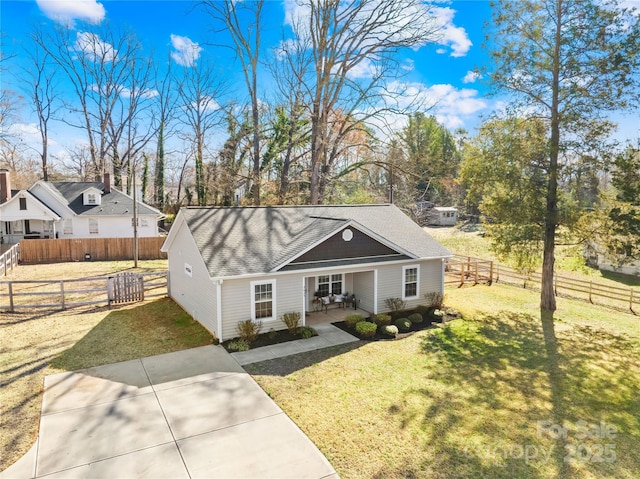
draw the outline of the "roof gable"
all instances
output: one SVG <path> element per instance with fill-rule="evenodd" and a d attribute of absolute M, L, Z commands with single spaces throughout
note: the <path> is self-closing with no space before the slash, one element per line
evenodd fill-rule
<path fill-rule="evenodd" d="M 61 217 L 54 211 L 27 190 L 13 190 L 11 198 L 4 203 L 0 204 L 1 216 L 3 221 L 10 221 L 22 219 L 32 219 L 57 220 Z M 19 203 L 21 198 L 25 199 L 27 203 L 27 210 L 19 210 Z"/>
<path fill-rule="evenodd" d="M 401 248 L 392 244 L 353 221 L 349 221 L 327 236 L 322 238 L 299 255 L 290 259 L 286 264 L 274 268 L 274 270 L 283 270 L 298 269 L 302 267 L 320 267 L 327 263 L 339 260 L 344 264 L 348 264 L 353 261 L 367 259 L 376 261 L 406 259 L 414 257 Z"/>
<path fill-rule="evenodd" d="M 388 260 L 391 254 L 403 254 L 393 259 L 412 258 L 442 258 L 452 255 L 419 226 L 393 205 L 349 205 L 345 206 L 247 207 L 235 207 L 183 208 L 178 215 L 184 217 L 184 224 L 176 222 L 175 227 L 188 227 L 211 277 L 230 277 L 255 274 L 264 274 L 286 268 L 291 269 L 313 268 L 313 264 L 301 264 L 301 258 L 321 258 L 322 264 L 316 267 L 325 267 L 331 259 L 327 254 L 332 249 L 320 246 L 326 241 L 338 243 L 340 233 L 348 227 L 357 230 L 368 251 L 381 254 L 372 255 Z M 355 248 L 348 248 L 347 259 L 353 262 L 369 261 L 355 258 Z M 179 247 L 167 238 L 166 248 Z M 332 261 L 346 262 L 345 258 L 334 257 Z M 289 265 L 297 259 L 298 263 Z"/>

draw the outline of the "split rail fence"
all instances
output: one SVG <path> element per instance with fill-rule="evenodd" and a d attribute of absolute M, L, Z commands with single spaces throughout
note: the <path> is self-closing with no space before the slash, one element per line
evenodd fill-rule
<path fill-rule="evenodd" d="M 0 277 L 5 276 L 14 268 L 17 267 L 20 257 L 20 245 L 16 244 L 0 255 Z"/>
<path fill-rule="evenodd" d="M 63 310 L 69 308 L 94 305 L 109 305 L 114 302 L 125 302 L 134 301 L 167 295 L 167 271 L 137 274 L 131 273 L 126 273 L 140 278 L 141 290 L 128 285 L 124 286 L 114 286 L 114 280 L 118 275 L 107 277 L 92 277 L 68 280 L 34 280 L 0 281 L 0 310 L 13 312 L 19 309 L 27 309 Z M 117 287 L 121 289 L 118 295 Z"/>
<path fill-rule="evenodd" d="M 527 289 L 540 290 L 541 280 L 541 273 L 535 272 L 525 276 L 511 268 L 485 259 L 457 255 L 445 262 L 445 284 L 461 286 L 468 284 L 490 284 L 498 282 L 520 286 Z M 582 280 L 563 275 L 555 274 L 554 279 L 554 289 L 557 296 L 562 296 L 589 301 L 590 303 L 618 309 L 629 310 L 635 314 L 640 311 L 640 288 L 613 286 L 595 281 Z"/>

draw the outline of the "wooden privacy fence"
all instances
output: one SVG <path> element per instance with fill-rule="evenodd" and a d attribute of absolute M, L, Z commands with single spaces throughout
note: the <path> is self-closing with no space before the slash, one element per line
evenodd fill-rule
<path fill-rule="evenodd" d="M 109 281 L 119 275 L 112 277 L 92 277 L 69 280 L 36 280 L 0 281 L 0 310 L 13 312 L 18 309 L 36 309 L 59 310 L 82 306 L 111 304 L 112 300 L 109 291 Z M 135 301 L 167 295 L 167 271 L 159 272 L 138 274 L 134 273 L 124 273 L 136 277 L 141 289 L 133 292 L 133 287 L 125 288 L 120 295 L 113 293 L 120 300 L 116 302 Z"/>
<path fill-rule="evenodd" d="M 80 261 L 131 260 L 134 255 L 134 240 L 130 238 L 84 238 L 80 239 L 49 239 L 21 240 L 20 245 L 20 262 L 25 263 L 46 263 Z M 138 239 L 138 256 L 139 260 L 163 259 L 167 257 L 166 253 L 161 252 L 160 248 L 164 241 L 165 237 L 146 237 Z"/>
<path fill-rule="evenodd" d="M 4 253 L 0 257 L 0 276 L 6 276 L 11 270 L 17 266 L 20 256 L 20 244 L 15 244 Z"/>
<path fill-rule="evenodd" d="M 511 268 L 483 259 L 456 255 L 445 263 L 445 284 L 451 284 L 459 287 L 469 283 L 473 284 L 498 282 L 517 285 L 527 289 L 540 290 L 542 275 L 538 272 L 525 275 Z M 557 296 L 564 296 L 588 301 L 593 304 L 598 304 L 609 307 L 628 310 L 634 313 L 640 310 L 640 289 L 614 286 L 599 282 L 582 280 L 563 275 L 555 274 L 554 279 L 554 291 Z"/>

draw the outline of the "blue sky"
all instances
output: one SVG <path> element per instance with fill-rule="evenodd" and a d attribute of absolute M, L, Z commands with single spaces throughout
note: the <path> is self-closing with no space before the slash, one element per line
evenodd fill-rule
<path fill-rule="evenodd" d="M 1 0 L 0 5 L 4 55 L 17 54 L 10 61 L 10 68 L 2 72 L 1 87 L 20 92 L 22 85 L 15 73 L 25 58 L 21 50 L 34 27 L 52 28 L 57 24 L 81 34 L 88 24 L 133 30 L 149 52 L 153 52 L 155 60 L 163 63 L 171 53 L 172 61 L 188 65 L 206 55 L 225 65 L 229 74 L 239 73 L 228 50 L 208 44 L 213 41 L 210 29 L 210 19 L 199 10 L 192 10 L 192 2 L 169 0 L 111 1 L 81 0 Z M 430 103 L 438 103 L 429 113 L 433 114 L 450 129 L 464 128 L 473 133 L 483 118 L 489 116 L 501 103 L 497 98 L 489 96 L 487 86 L 472 71 L 487 62 L 487 53 L 482 47 L 485 32 L 484 23 L 492 17 L 489 1 L 480 0 L 434 2 L 434 10 L 443 27 L 443 35 L 438 43 L 427 45 L 417 50 L 403 51 L 399 60 L 404 67 L 402 82 Z M 269 48 L 277 46 L 284 30 L 288 28 L 286 18 L 294 6 L 291 0 L 267 1 L 265 16 L 267 20 L 262 42 Z M 27 141 L 34 132 L 34 119 L 26 101 L 15 119 L 14 132 L 22 131 Z M 613 117 L 621 122 L 620 138 L 634 140 L 640 135 L 640 125 L 637 114 Z M 68 141 L 63 125 L 52 125 L 53 150 L 61 150 Z M 640 2 L 631 0 L 630 4 L 640 6 Z"/>

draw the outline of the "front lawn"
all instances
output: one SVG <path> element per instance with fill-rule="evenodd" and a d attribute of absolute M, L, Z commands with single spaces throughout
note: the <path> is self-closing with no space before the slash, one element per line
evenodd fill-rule
<path fill-rule="evenodd" d="M 453 321 L 446 326 L 423 331 L 401 340 L 356 343 L 246 366 L 250 373 L 325 454 L 342 478 L 452 478 L 456 477 L 519 478 L 636 478 L 640 469 L 640 363 L 640 334 L 637 317 L 563 299 L 555 326 L 557 350 L 546 347 L 537 310 L 537 293 L 500 285 L 447 291 L 446 304 L 462 311 L 466 318 Z M 510 298 L 502 309 L 502 298 Z M 594 319 L 590 324 L 587 310 Z"/>

